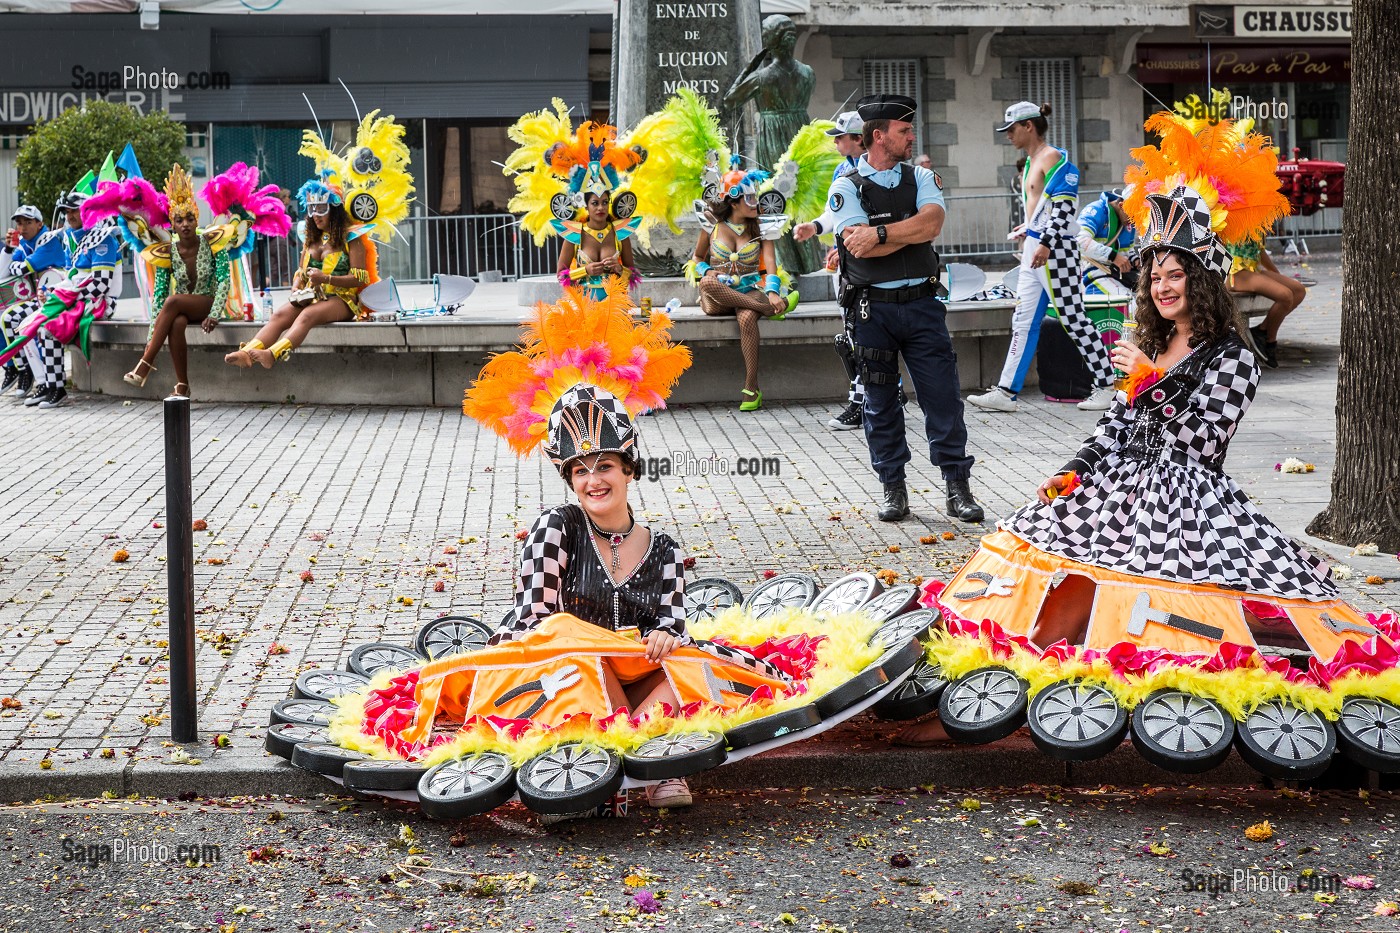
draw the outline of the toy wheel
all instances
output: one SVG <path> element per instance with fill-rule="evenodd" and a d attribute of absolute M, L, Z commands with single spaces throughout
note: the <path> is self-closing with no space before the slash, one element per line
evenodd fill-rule
<path fill-rule="evenodd" d="M 1400 708 L 1384 699 L 1368 697 L 1350 697 L 1343 702 L 1336 726 L 1338 745 L 1347 756 L 1364 767 L 1383 773 L 1400 773 Z"/>
<path fill-rule="evenodd" d="M 1038 693 L 1029 706 L 1028 723 L 1033 741 L 1047 756 L 1064 761 L 1087 761 L 1101 757 L 1121 744 L 1129 725 L 1129 713 L 1109 690 L 1101 686 L 1076 679 L 1067 679 L 1050 684 Z"/>
<path fill-rule="evenodd" d="M 996 741 L 1013 733 L 1026 721 L 1028 684 L 1008 669 L 996 667 L 984 667 L 973 671 L 953 682 L 943 692 L 939 701 L 940 718 L 949 736 L 959 741 L 970 743 L 986 743 Z"/>
<path fill-rule="evenodd" d="M 784 213 L 788 200 L 779 192 L 775 190 L 770 190 L 758 195 L 758 207 L 760 215 L 779 215 Z"/>
<path fill-rule="evenodd" d="M 1325 771 L 1336 749 L 1337 735 L 1335 728 L 1321 715 L 1278 699 L 1273 699 L 1258 707 L 1236 726 L 1235 745 L 1242 758 L 1250 765 L 1266 776 L 1288 780 L 1305 780 L 1317 777 Z"/>
<path fill-rule="evenodd" d="M 569 195 L 561 192 L 552 196 L 549 203 L 551 214 L 557 219 L 563 221 L 572 221 L 577 215 L 576 209 Z"/>
<path fill-rule="evenodd" d="M 703 620 L 712 618 L 729 608 L 743 602 L 742 592 L 739 587 L 730 581 L 722 578 L 702 578 L 686 585 L 684 593 L 687 619 Z"/>
<path fill-rule="evenodd" d="M 623 766 L 628 777 L 640 780 L 666 780 L 686 777 L 722 765 L 727 757 L 725 737 L 714 732 L 691 732 L 659 736 L 644 743 L 631 752 L 623 755 Z"/>
<path fill-rule="evenodd" d="M 876 595 L 870 601 L 859 607 L 860 611 L 874 618 L 881 623 L 918 608 L 919 588 L 911 584 L 899 584 Z"/>
<path fill-rule="evenodd" d="M 485 647 L 494 630 L 478 619 L 462 616 L 444 616 L 428 623 L 421 628 L 415 640 L 415 649 L 430 660 L 478 650 Z"/>
<path fill-rule="evenodd" d="M 366 759 L 347 762 L 341 775 L 346 786 L 354 790 L 371 791 L 387 790 L 392 791 L 414 790 L 429 769 L 421 763 L 403 760 Z"/>
<path fill-rule="evenodd" d="M 386 669 L 396 670 L 421 665 L 425 659 L 408 648 L 388 643 L 372 643 L 359 646 L 352 653 L 348 662 L 348 669 L 367 678 L 372 678 L 378 671 Z"/>
<path fill-rule="evenodd" d="M 613 198 L 611 207 L 613 216 L 616 220 L 625 221 L 632 217 L 638 207 L 638 199 L 636 195 L 628 190 L 619 193 Z"/>
<path fill-rule="evenodd" d="M 304 699 L 287 699 L 281 701 L 274 706 L 270 716 L 270 724 L 275 725 L 283 723 L 289 723 L 320 727 L 328 726 L 335 709 L 334 705 L 327 701 Z"/>
<path fill-rule="evenodd" d="M 761 583 L 753 589 L 742 604 L 756 618 L 765 618 L 785 608 L 800 608 L 808 606 L 817 595 L 817 583 L 812 576 L 802 573 L 789 573 L 778 575 Z"/>
<path fill-rule="evenodd" d="M 882 643 L 886 648 L 898 646 L 923 636 L 938 619 L 940 615 L 933 609 L 920 609 L 894 618 L 882 624 L 871 638 L 871 643 Z"/>
<path fill-rule="evenodd" d="M 331 669 L 313 669 L 304 672 L 296 678 L 295 693 L 298 698 L 327 701 L 359 690 L 368 684 L 368 678 L 352 671 L 343 671 Z"/>
<path fill-rule="evenodd" d="M 344 748 L 332 743 L 319 743 L 310 742 L 296 744 L 291 756 L 291 763 L 296 767 L 330 777 L 340 777 L 347 763 L 351 761 L 364 760 L 367 756 L 360 752 Z"/>
<path fill-rule="evenodd" d="M 1162 689 L 1151 694 L 1133 710 L 1130 734 L 1134 745 L 1145 759 L 1161 767 L 1182 773 L 1198 773 L 1216 767 L 1227 758 L 1235 731 L 1234 722 L 1216 701 L 1172 689 Z"/>
<path fill-rule="evenodd" d="M 882 584 L 873 574 L 866 572 L 857 572 L 838 579 L 823 590 L 810 605 L 811 610 L 835 613 L 851 612 L 855 611 L 881 592 Z"/>
<path fill-rule="evenodd" d="M 939 700 L 948 683 L 937 664 L 920 659 L 909 676 L 886 697 L 873 707 L 874 713 L 880 718 L 888 720 L 908 720 L 918 718 L 937 709 Z"/>
<path fill-rule="evenodd" d="M 521 802 L 534 811 L 547 814 L 586 811 L 607 802 L 620 787 L 624 776 L 621 762 L 617 755 L 603 749 L 572 743 L 566 743 L 533 758 L 520 767 L 515 779 Z"/>
<path fill-rule="evenodd" d="M 493 752 L 483 752 L 472 756 L 439 764 L 422 775 L 417 785 L 421 809 L 428 816 L 440 819 L 459 819 L 484 813 L 508 801 L 515 792 L 514 770 L 506 756 Z"/>
<path fill-rule="evenodd" d="M 788 734 L 802 731 L 821 722 L 822 717 L 813 703 L 808 705 L 764 716 L 730 729 L 724 734 L 729 748 L 735 750 L 755 745 Z"/>
<path fill-rule="evenodd" d="M 282 758 L 290 760 L 297 745 L 303 743 L 326 743 L 330 741 L 326 728 L 290 723 L 283 723 L 268 727 L 265 740 L 265 750 Z"/>

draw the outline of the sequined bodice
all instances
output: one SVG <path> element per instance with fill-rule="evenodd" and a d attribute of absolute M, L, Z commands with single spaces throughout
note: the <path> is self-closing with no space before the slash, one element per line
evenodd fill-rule
<path fill-rule="evenodd" d="M 657 627 L 658 607 L 664 592 L 663 569 L 676 543 L 666 534 L 653 531 L 646 554 L 629 576 L 618 584 L 614 582 L 601 560 L 582 509 L 574 504 L 560 509 L 565 525 L 569 556 L 561 588 L 561 610 L 600 627 L 613 630 L 635 627 L 645 632 Z"/>
<path fill-rule="evenodd" d="M 1223 442 L 1213 456 L 1204 457 L 1173 448 L 1173 438 L 1168 435 L 1167 428 L 1168 421 L 1158 412 L 1144 408 L 1131 408 L 1131 419 L 1122 446 L 1122 455 L 1126 458 L 1149 460 L 1167 459 L 1176 462 L 1189 461 L 1216 472 L 1221 471 L 1227 451 L 1228 441 Z M 1181 386 L 1188 397 L 1196 392 L 1208 367 L 1229 346 L 1241 342 L 1232 334 L 1210 346 L 1199 347 L 1170 370 L 1159 385 L 1164 388 Z"/>
<path fill-rule="evenodd" d="M 713 238 L 710 245 L 712 267 L 732 266 L 731 272 L 750 273 L 758 270 L 762 245 L 762 241 L 757 239 L 752 240 L 735 250 Z"/>

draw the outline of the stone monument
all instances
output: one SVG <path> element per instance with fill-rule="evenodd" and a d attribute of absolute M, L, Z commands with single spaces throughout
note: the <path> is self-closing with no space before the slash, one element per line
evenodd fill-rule
<path fill-rule="evenodd" d="M 808 107 L 815 82 L 813 69 L 795 58 L 796 26 L 786 15 L 774 14 L 764 19 L 762 25 L 763 48 L 728 88 L 724 97 L 725 107 L 736 110 L 752 100 L 758 111 L 758 130 L 756 142 L 751 153 L 760 168 L 772 172 L 795 135 L 809 121 Z M 800 245 L 789 236 L 785 236 L 776 243 L 780 265 L 793 275 L 811 272 L 819 266 L 820 258 L 815 239 Z"/>

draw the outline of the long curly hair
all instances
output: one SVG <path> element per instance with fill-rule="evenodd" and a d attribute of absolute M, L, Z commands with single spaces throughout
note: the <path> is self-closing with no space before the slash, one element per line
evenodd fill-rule
<path fill-rule="evenodd" d="M 710 200 L 706 202 L 709 211 L 716 220 L 722 222 L 727 222 L 732 215 L 737 201 L 721 197 L 716 200 Z M 745 219 L 745 235 L 750 239 L 757 239 L 760 234 L 760 227 L 757 216 Z"/>
<path fill-rule="evenodd" d="M 1159 249 L 1143 255 L 1144 265 L 1135 295 L 1137 328 L 1135 342 L 1145 355 L 1154 357 L 1164 351 L 1175 330 L 1175 325 L 1160 315 L 1151 295 L 1151 267 L 1154 262 L 1166 256 L 1175 256 L 1186 273 L 1186 298 L 1192 335 L 1188 344 L 1193 348 L 1211 343 L 1233 332 L 1237 333 L 1234 302 L 1221 277 L 1205 267 L 1203 263 L 1176 250 Z"/>
<path fill-rule="evenodd" d="M 331 204 L 329 212 L 327 225 L 324 232 L 328 235 L 328 242 L 332 249 L 344 252 L 348 247 L 346 235 L 352 224 L 349 216 L 343 205 Z M 307 213 L 304 219 L 304 239 L 309 243 L 319 240 L 322 231 L 317 225 L 313 216 Z"/>

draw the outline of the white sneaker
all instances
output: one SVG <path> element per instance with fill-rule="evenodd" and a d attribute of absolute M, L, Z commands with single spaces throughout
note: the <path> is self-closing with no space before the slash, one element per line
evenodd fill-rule
<path fill-rule="evenodd" d="M 686 781 L 682 779 L 670 779 L 646 787 L 646 797 L 648 806 L 655 808 L 671 808 L 686 807 L 692 805 L 692 796 Z"/>
<path fill-rule="evenodd" d="M 1076 405 L 1079 410 L 1092 411 L 1104 411 L 1109 409 L 1115 397 L 1116 389 L 1110 385 L 1096 388 L 1087 398 Z"/>
<path fill-rule="evenodd" d="M 981 395 L 968 396 L 967 401 L 975 406 L 985 410 L 1009 413 L 1015 413 L 1018 409 L 1018 400 L 1000 387 L 994 387 Z"/>

